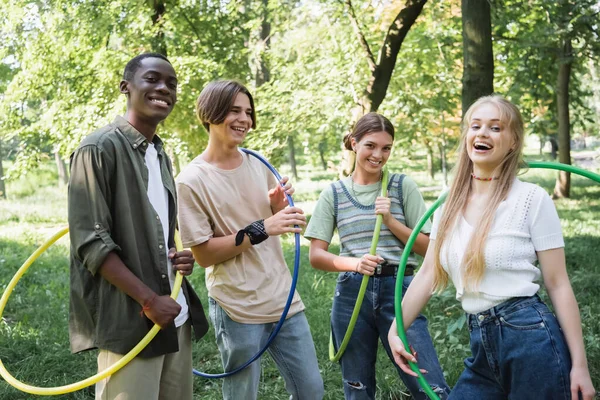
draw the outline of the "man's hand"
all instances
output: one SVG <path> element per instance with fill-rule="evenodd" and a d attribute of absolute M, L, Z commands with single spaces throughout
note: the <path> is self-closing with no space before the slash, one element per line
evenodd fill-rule
<path fill-rule="evenodd" d="M 189 250 L 185 250 L 177 252 L 175 248 L 170 248 L 168 257 L 172 262 L 174 271 L 180 271 L 181 274 L 186 276 L 192 274 L 195 260 L 191 251 Z"/>
<path fill-rule="evenodd" d="M 273 189 L 269 190 L 268 194 L 271 208 L 272 212 L 275 214 L 284 209 L 288 204 L 288 200 L 286 194 L 291 196 L 295 191 L 290 182 L 288 177 L 284 176 L 280 181 L 280 185 Z"/>
<path fill-rule="evenodd" d="M 180 314 L 181 306 L 173 299 L 167 295 L 159 296 L 155 295 L 144 303 L 143 310 L 146 317 L 156 324 L 158 324 L 162 330 L 163 329 L 175 320 L 174 319 Z"/>
<path fill-rule="evenodd" d="M 302 233 L 302 227 L 306 225 L 306 218 L 302 209 L 295 207 L 291 207 L 289 208 L 285 208 L 274 215 L 264 220 L 265 230 L 269 236 L 274 236 L 286 233 Z M 294 226 L 298 224 L 298 228 Z"/>

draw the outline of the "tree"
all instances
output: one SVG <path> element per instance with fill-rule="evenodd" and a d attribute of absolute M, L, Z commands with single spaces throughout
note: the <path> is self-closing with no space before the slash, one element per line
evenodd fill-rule
<path fill-rule="evenodd" d="M 570 151 L 571 133 L 574 126 L 584 126 L 593 111 L 585 102 L 586 97 L 591 99 L 591 93 L 584 91 L 578 75 L 587 74 L 590 67 L 583 60 L 597 58 L 600 53 L 597 28 L 598 4 L 593 0 L 547 2 L 540 0 L 524 2 L 520 0 L 503 0 L 497 2 L 495 17 L 495 37 L 506 58 L 504 70 L 500 72 L 502 85 L 520 107 L 530 127 L 543 140 L 557 136 L 559 160 L 565 163 L 571 163 Z M 558 175 L 553 197 L 568 197 L 570 190 L 569 174 L 561 171 Z"/>
<path fill-rule="evenodd" d="M 557 94 L 558 138 L 559 161 L 564 164 L 571 164 L 570 145 L 571 137 L 570 133 L 571 127 L 569 112 L 569 88 L 573 59 L 571 40 L 567 38 L 564 42 L 561 56 L 559 59 L 559 68 L 557 80 Z M 563 171 L 559 171 L 554 190 L 554 197 L 559 198 L 566 197 L 570 197 L 570 173 Z"/>
<path fill-rule="evenodd" d="M 370 44 L 362 29 L 351 0 L 344 0 L 348 10 L 348 15 L 368 66 L 370 74 L 367 85 L 358 101 L 358 105 L 354 113 L 352 123 L 356 122 L 361 116 L 369 112 L 376 112 L 385 98 L 402 44 L 412 26 L 420 15 L 427 0 L 407 0 L 388 26 L 382 43 L 379 49 L 377 60 L 375 60 Z M 355 153 L 346 150 L 344 168 L 340 171 L 340 175 L 349 175 L 354 167 Z"/>
<path fill-rule="evenodd" d="M 403 52 L 411 56 L 399 58 L 397 65 L 388 90 L 388 97 L 380 108 L 381 112 L 390 118 L 396 128 L 395 160 L 413 159 L 424 147 L 427 152 L 428 173 L 433 180 L 437 171 L 442 170 L 441 185 L 448 185 L 447 151 L 457 139 L 459 121 L 462 54 L 461 37 L 461 21 L 460 2 L 434 2 L 424 9 L 418 20 L 411 29 L 411 33 L 403 43 Z"/>
<path fill-rule="evenodd" d="M 15 176 L 36 164 L 41 154 L 51 147 L 60 153 L 59 161 L 73 150 L 83 137 L 124 111 L 125 100 L 118 89 L 123 67 L 131 57 L 145 51 L 168 52 L 185 90 L 180 91 L 179 103 L 172 115 L 160 128 L 159 133 L 178 154 L 195 154 L 207 143 L 194 113 L 194 105 L 199 90 L 207 81 L 226 75 L 245 80 L 248 75 L 244 22 L 248 17 L 233 4 L 209 4 L 173 3 L 157 0 L 141 2 L 113 1 L 80 2 L 68 1 L 33 2 L 14 0 L 0 4 L 2 18 L 0 54 L 14 58 L 15 71 L 0 101 L 0 131 L 5 140 L 15 137 L 28 145 L 19 153 L 12 169 Z"/>
<path fill-rule="evenodd" d="M 491 26 L 491 16 L 490 5 L 488 1 L 474 0 L 462 0 L 461 7 L 462 13 L 463 59 L 462 113 L 464 114 L 470 105 L 474 103 L 480 96 L 493 94 L 494 67 Z"/>

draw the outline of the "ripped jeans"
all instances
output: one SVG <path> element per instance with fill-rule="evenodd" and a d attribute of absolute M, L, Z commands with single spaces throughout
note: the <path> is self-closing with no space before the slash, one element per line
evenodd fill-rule
<path fill-rule="evenodd" d="M 427 400 L 428 396 L 421 389 L 416 379 L 407 375 L 396 366 L 391 355 L 387 337 L 389 329 L 394 318 L 394 297 L 396 278 L 391 276 L 388 277 L 370 278 L 358 319 L 350 341 L 340 360 L 341 364 L 345 398 L 354 400 L 375 399 L 376 385 L 375 363 L 380 339 L 389 358 L 396 368 L 400 377 L 415 399 Z M 445 399 L 451 391 L 444 378 L 427 326 L 427 319 L 420 314 L 407 332 L 407 338 L 418 354 L 418 366 L 429 371 L 424 376 L 441 399 Z M 362 280 L 362 274 L 344 272 L 339 275 L 333 303 L 331 320 L 335 349 L 341 344 L 349 323 Z M 406 275 L 403 282 L 403 296 L 413 278 Z"/>

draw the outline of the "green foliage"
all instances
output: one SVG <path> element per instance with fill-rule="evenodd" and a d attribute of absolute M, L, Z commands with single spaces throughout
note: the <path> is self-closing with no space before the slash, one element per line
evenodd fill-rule
<path fill-rule="evenodd" d="M 0 3 L 0 137 L 10 159 L 15 161 L 7 172 L 11 180 L 36 166 L 55 150 L 66 158 L 83 137 L 124 111 L 126 100 L 117 90 L 123 67 L 131 57 L 142 52 L 165 49 L 179 76 L 179 101 L 171 116 L 158 128 L 175 160 L 188 160 L 203 150 L 209 138 L 195 117 L 195 102 L 205 83 L 222 77 L 243 81 L 255 93 L 259 125 L 243 145 L 265 153 L 276 165 L 288 161 L 288 138 L 293 138 L 298 164 L 334 172 L 340 159 L 341 139 L 348 131 L 357 106 L 362 102 L 372 72 L 350 21 L 348 6 L 341 1 L 293 2 L 287 0 L 216 2 L 83 1 L 61 0 L 45 1 L 9 0 Z M 597 19 L 598 5 L 592 0 L 566 2 L 495 0 L 492 4 L 493 15 L 496 91 L 507 95 L 521 107 L 530 131 L 545 137 L 556 133 L 555 79 L 561 40 L 571 38 L 575 56 L 571 101 L 574 132 L 583 136 L 597 135 L 599 110 L 598 67 L 586 59 L 598 57 Z M 428 2 L 404 41 L 385 98 L 379 110 L 397 126 L 396 157 L 415 158 L 428 151 L 437 158 L 439 148 L 452 148 L 458 132 L 462 62 L 460 1 L 454 0 Z M 352 1 L 361 32 L 375 57 L 380 51 L 385 35 L 404 2 Z M 261 85 L 254 81 L 259 63 L 268 64 L 271 80 Z M 262 22 L 271 23 L 268 45 L 259 35 Z M 164 12 L 157 18 L 156 7 L 164 4 Z"/>
<path fill-rule="evenodd" d="M 597 2 L 589 0 L 547 2 L 547 1 L 498 0 L 493 3 L 494 54 L 496 54 L 495 83 L 496 90 L 505 94 L 518 105 L 529 124 L 529 130 L 543 138 L 557 134 L 556 88 L 559 63 L 564 62 L 562 50 L 565 40 L 570 40 L 573 44 L 573 54 L 569 56 L 574 61 L 570 89 L 571 122 L 574 134 L 589 136 L 590 121 L 597 120 L 598 112 L 591 106 L 593 99 L 589 84 L 590 72 L 589 58 L 597 59 L 600 54 L 597 19 L 599 10 Z"/>
<path fill-rule="evenodd" d="M 148 2 L 111 1 L 81 2 L 58 1 L 46 3 L 12 1 L 2 3 L 0 9 L 3 19 L 0 37 L 9 39 L 0 45 L 0 53 L 14 61 L 9 64 L 5 61 L 0 70 L 0 79 L 13 75 L 0 98 L 0 108 L 4 117 L 0 119 L 0 135 L 6 138 L 18 137 L 21 144 L 13 170 L 18 175 L 38 163 L 42 153 L 57 150 L 66 156 L 73 150 L 83 137 L 124 111 L 125 99 L 119 92 L 118 87 L 124 66 L 129 59 L 142 52 L 156 50 L 155 36 L 161 31 L 184 90 L 181 94 L 178 105 L 164 127 L 165 138 L 178 138 L 173 147 L 184 152 L 183 146 L 176 145 L 183 141 L 190 146 L 190 154 L 196 154 L 207 141 L 200 134 L 194 114 L 194 104 L 200 89 L 207 81 L 227 75 L 243 80 L 247 77 L 246 54 L 244 41 L 247 29 L 242 27 L 249 15 L 232 3 L 228 5 L 222 3 L 204 4 L 202 13 L 192 12 L 193 4 L 173 5 L 158 24 L 153 24 L 151 17 L 153 10 Z"/>

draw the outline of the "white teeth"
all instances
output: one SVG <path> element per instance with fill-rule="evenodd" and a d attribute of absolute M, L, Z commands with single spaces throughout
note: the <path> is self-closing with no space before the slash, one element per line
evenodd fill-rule
<path fill-rule="evenodd" d="M 488 150 L 492 148 L 492 146 L 486 143 L 480 142 L 475 142 L 473 146 L 477 149 L 479 150 L 484 149 Z"/>
<path fill-rule="evenodd" d="M 236 127 L 232 128 L 232 129 L 239 132 L 243 132 L 245 131 L 244 128 L 241 128 Z"/>
<path fill-rule="evenodd" d="M 167 105 L 167 102 L 164 101 L 159 99 L 151 99 L 152 102 L 158 103 L 162 104 Z"/>

